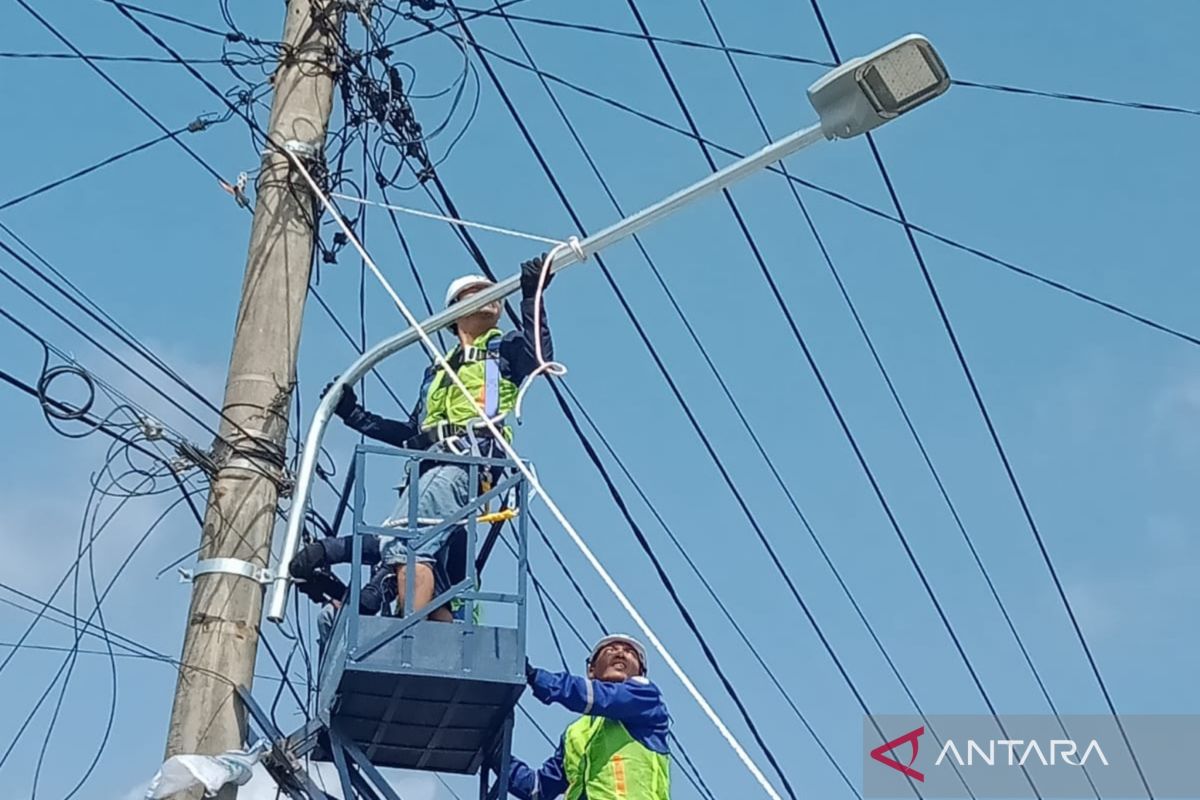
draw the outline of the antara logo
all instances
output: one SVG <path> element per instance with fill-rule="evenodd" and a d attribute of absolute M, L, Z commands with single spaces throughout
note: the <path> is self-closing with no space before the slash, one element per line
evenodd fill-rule
<path fill-rule="evenodd" d="M 925 727 L 921 726 L 897 738 L 871 750 L 870 757 L 922 783 L 925 779 L 924 774 L 912 768 L 918 754 L 919 746 L 919 737 L 925 733 Z M 911 744 L 911 756 L 906 765 L 884 754 L 899 747 L 904 744 Z"/>
<path fill-rule="evenodd" d="M 949 754 L 959 766 L 972 766 L 977 758 L 980 763 L 992 766 L 997 763 L 997 748 L 1007 751 L 1007 758 L 999 763 L 1011 766 L 1024 766 L 1031 757 L 1044 766 L 1051 766 L 1061 763 L 1073 766 L 1084 766 L 1093 755 L 1106 767 L 1109 763 L 1098 742 L 1093 739 L 1086 745 L 1081 756 L 1076 759 L 1079 747 L 1074 740 L 1050 740 L 1048 748 L 1044 748 L 1037 740 L 1006 739 L 1000 740 L 987 740 L 983 745 L 971 739 L 966 740 L 966 760 L 952 739 L 948 739 L 942 748 L 935 762 L 935 766 L 940 766 Z"/>
<path fill-rule="evenodd" d="M 949 757 L 959 766 L 996 765 L 1023 766 L 1028 762 L 1051 766 L 1062 764 L 1073 766 L 1085 766 L 1091 758 L 1106 766 L 1110 763 L 1095 738 L 1082 748 L 1072 739 L 1051 739 L 1047 746 L 1035 740 L 1012 739 L 982 740 L 967 739 L 964 746 L 957 745 L 953 739 L 947 739 L 935 759 L 934 766 L 941 766 Z M 915 780 L 924 782 L 925 775 L 913 767 L 919 752 L 919 737 L 925 733 L 925 727 L 921 726 L 870 751 L 871 758 Z M 887 754 L 907 744 L 912 747 L 906 764 Z"/>

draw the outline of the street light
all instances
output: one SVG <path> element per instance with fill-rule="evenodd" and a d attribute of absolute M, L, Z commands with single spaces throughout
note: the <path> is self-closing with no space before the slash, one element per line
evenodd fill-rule
<path fill-rule="evenodd" d="M 944 93 L 950 87 L 950 79 L 946 68 L 929 41 L 919 34 L 910 34 L 868 55 L 845 63 L 835 68 L 810 86 L 808 94 L 811 103 L 821 119 L 821 128 L 827 138 L 851 138 L 873 129 Z"/>
<path fill-rule="evenodd" d="M 579 249 L 562 249 L 548 268 L 553 274 L 610 245 L 628 237 L 699 198 L 718 191 L 806 147 L 827 139 L 850 138 L 875 128 L 944 93 L 950 87 L 949 75 L 928 39 L 914 33 L 867 55 L 834 68 L 808 89 L 809 98 L 821 121 L 784 137 L 579 242 Z M 284 617 L 289 579 L 288 566 L 300 543 L 313 477 L 324 431 L 344 387 L 353 384 L 382 360 L 420 340 L 416 330 L 411 328 L 385 339 L 363 353 L 330 387 L 316 409 L 296 475 L 284 541 L 267 607 L 267 619 L 280 623 Z M 513 276 L 473 295 L 420 323 L 428 334 L 443 328 L 460 318 L 516 292 L 520 285 L 519 276 Z"/>

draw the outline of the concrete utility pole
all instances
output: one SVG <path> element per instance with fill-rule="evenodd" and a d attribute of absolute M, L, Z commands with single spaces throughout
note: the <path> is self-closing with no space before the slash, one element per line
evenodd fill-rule
<path fill-rule="evenodd" d="M 311 262 L 315 205 L 307 186 L 278 147 L 316 155 L 323 151 L 332 102 L 340 17 L 338 0 L 289 0 L 279 66 L 274 77 L 275 91 L 268 130 L 272 143 L 262 161 L 245 275 L 224 399 L 220 435 L 226 445 L 218 443 L 219 473 L 212 479 L 166 750 L 168 756 L 183 753 L 214 754 L 243 745 L 245 719 L 235 694 L 235 685 L 251 686 L 264 590 L 255 571 L 267 565 L 286 450 L 288 415 Z M 219 796 L 224 800 L 237 794 L 232 787 Z"/>

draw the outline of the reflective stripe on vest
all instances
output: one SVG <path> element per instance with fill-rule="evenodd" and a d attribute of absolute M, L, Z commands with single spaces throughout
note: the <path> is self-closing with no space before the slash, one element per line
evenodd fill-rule
<path fill-rule="evenodd" d="M 484 363 L 485 375 L 484 390 L 481 405 L 484 411 L 484 416 L 489 419 L 495 417 L 499 409 L 500 401 L 500 368 L 498 356 L 487 357 Z"/>
<path fill-rule="evenodd" d="M 563 771 L 567 781 L 566 800 L 578 800 L 585 796 L 589 800 L 669 800 L 669 756 L 654 752 L 633 738 L 622 723 L 601 717 L 584 716 L 567 728 L 564 738 Z"/>

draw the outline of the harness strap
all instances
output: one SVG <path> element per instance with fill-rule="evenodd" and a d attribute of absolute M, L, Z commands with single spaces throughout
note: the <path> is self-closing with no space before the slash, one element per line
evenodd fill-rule
<path fill-rule="evenodd" d="M 405 441 L 405 448 L 419 450 L 426 450 L 441 442 L 463 436 L 473 430 L 467 426 L 454 424 L 446 422 L 441 422 L 421 432 L 415 436 Z M 474 434 L 479 437 L 491 437 L 490 431 L 485 428 L 481 430 L 474 430 Z"/>
<path fill-rule="evenodd" d="M 484 381 L 478 401 L 484 412 L 486 418 L 495 420 L 500 410 L 502 377 L 500 363 L 500 347 L 503 337 L 496 334 L 486 342 L 486 347 L 456 347 L 447 358 L 447 365 L 456 374 L 464 364 L 484 362 Z M 452 452 L 462 454 L 464 440 L 468 451 L 479 456 L 478 439 L 490 437 L 490 432 L 480 423 L 454 424 L 443 421 L 425 430 L 405 442 L 405 446 L 414 449 L 427 449 L 438 444 L 443 444 Z M 438 370 L 432 380 L 432 385 L 440 387 L 446 376 L 445 370 Z"/>
<path fill-rule="evenodd" d="M 498 347 L 493 345 L 492 341 L 496 341 L 498 345 L 499 337 L 494 337 L 485 348 L 480 348 L 471 346 L 461 350 L 460 364 L 488 361 L 498 359 L 499 355 Z M 459 367 L 451 361 L 451 366 Z"/>

